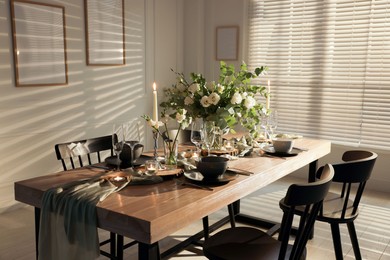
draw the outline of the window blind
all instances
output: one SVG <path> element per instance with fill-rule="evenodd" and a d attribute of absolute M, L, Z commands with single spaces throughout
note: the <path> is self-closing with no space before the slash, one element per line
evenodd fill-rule
<path fill-rule="evenodd" d="M 390 1 L 381 0 L 369 1 L 333 0 L 328 1 L 308 0 L 250 0 L 248 19 L 248 64 L 250 68 L 265 65 L 269 67 L 267 78 L 271 83 L 271 109 L 278 110 L 278 131 L 301 134 L 308 137 L 323 138 L 344 145 L 376 148 L 390 150 Z"/>

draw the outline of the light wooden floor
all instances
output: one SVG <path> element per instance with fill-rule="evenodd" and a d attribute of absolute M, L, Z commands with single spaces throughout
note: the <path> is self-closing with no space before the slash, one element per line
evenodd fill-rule
<path fill-rule="evenodd" d="M 390 260 L 390 193 L 380 193 L 366 190 L 361 203 L 360 214 L 355 222 L 359 239 L 363 259 L 376 260 Z M 25 207 L 11 212 L 0 214 L 0 260 L 30 260 L 35 258 L 34 230 L 33 221 L 33 211 L 32 207 Z M 242 200 L 241 207 L 243 212 L 257 216 L 279 221 L 281 218 L 281 212 L 278 206 L 278 200 L 285 195 L 286 187 L 291 183 L 298 180 L 287 177 L 253 194 Z M 323 260 L 330 260 L 335 259 L 333 251 L 333 247 L 329 225 L 317 222 L 314 239 L 310 240 L 307 247 L 308 253 L 307 259 Z M 166 248 L 184 239 L 189 235 L 201 230 L 202 226 L 201 219 L 186 228 L 161 241 L 160 245 L 162 252 Z M 170 259 L 195 260 L 205 260 L 201 248 L 193 246 L 179 253 Z M 342 235 L 344 259 L 355 259 L 346 227 L 341 226 Z M 223 209 L 209 216 L 211 223 L 227 215 L 226 209 Z M 125 259 L 137 259 L 137 247 L 130 248 L 125 251 Z M 108 259 L 102 256 L 98 259 Z"/>

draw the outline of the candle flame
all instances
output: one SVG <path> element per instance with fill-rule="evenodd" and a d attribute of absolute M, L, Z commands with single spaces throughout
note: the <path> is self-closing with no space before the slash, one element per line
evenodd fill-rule
<path fill-rule="evenodd" d="M 268 88 L 270 85 L 270 80 L 268 80 Z"/>
<path fill-rule="evenodd" d="M 154 81 L 153 86 L 153 90 L 156 91 L 156 83 Z"/>

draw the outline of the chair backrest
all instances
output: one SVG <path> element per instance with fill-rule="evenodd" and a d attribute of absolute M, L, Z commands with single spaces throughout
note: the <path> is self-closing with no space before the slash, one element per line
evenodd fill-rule
<path fill-rule="evenodd" d="M 371 151 L 351 150 L 344 153 L 342 157 L 343 163 L 331 164 L 334 167 L 335 175 L 332 182 L 337 183 L 341 183 L 342 185 L 335 186 L 337 193 L 342 200 L 342 203 L 338 202 L 340 208 L 335 215 L 335 212 L 333 208 L 334 218 L 339 218 L 344 219 L 347 215 L 348 217 L 355 216 L 358 212 L 358 207 L 367 181 L 370 177 L 377 158 L 377 154 Z M 326 208 L 324 208 L 324 212 L 326 215 Z M 333 185 L 332 187 L 332 193 L 333 191 Z"/>
<path fill-rule="evenodd" d="M 58 160 L 61 160 L 64 170 L 74 169 L 78 167 L 82 167 L 85 165 L 89 165 L 93 163 L 97 163 L 101 162 L 101 152 L 105 151 L 110 152 L 111 157 L 113 155 L 112 140 L 112 135 L 105 136 L 99 137 L 83 140 L 64 143 L 56 144 L 55 149 L 56 155 Z M 78 162 L 78 165 L 75 163 Z"/>
<path fill-rule="evenodd" d="M 323 201 L 327 194 L 333 178 L 334 174 L 333 168 L 329 163 L 324 166 L 319 168 L 316 174 L 320 177 L 318 181 L 304 184 L 294 184 L 290 185 L 284 199 L 284 203 L 289 206 L 287 211 L 284 211 L 280 232 L 281 248 L 280 247 L 279 259 L 285 259 L 292 227 L 293 220 L 296 215 L 294 214 L 296 207 L 304 208 L 303 213 L 300 218 L 300 221 L 298 229 L 290 255 L 289 259 L 300 259 L 303 253 L 313 227 L 317 216 Z"/>
<path fill-rule="evenodd" d="M 185 129 L 184 130 L 180 130 L 179 134 L 177 137 L 178 144 L 192 145 L 191 140 L 191 130 Z M 164 140 L 170 139 L 173 140 L 176 136 L 178 131 L 177 129 L 173 129 L 171 130 L 166 131 L 162 134 Z M 169 139 L 168 137 L 169 135 Z"/>

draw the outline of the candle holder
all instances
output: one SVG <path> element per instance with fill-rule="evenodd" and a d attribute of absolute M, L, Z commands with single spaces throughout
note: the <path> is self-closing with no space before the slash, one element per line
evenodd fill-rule
<path fill-rule="evenodd" d="M 154 154 L 153 152 L 154 159 L 158 164 L 158 169 L 160 170 L 164 170 L 165 168 L 160 162 L 158 159 L 158 155 L 157 151 L 158 145 L 158 132 L 154 130 L 153 131 L 154 147 Z"/>

